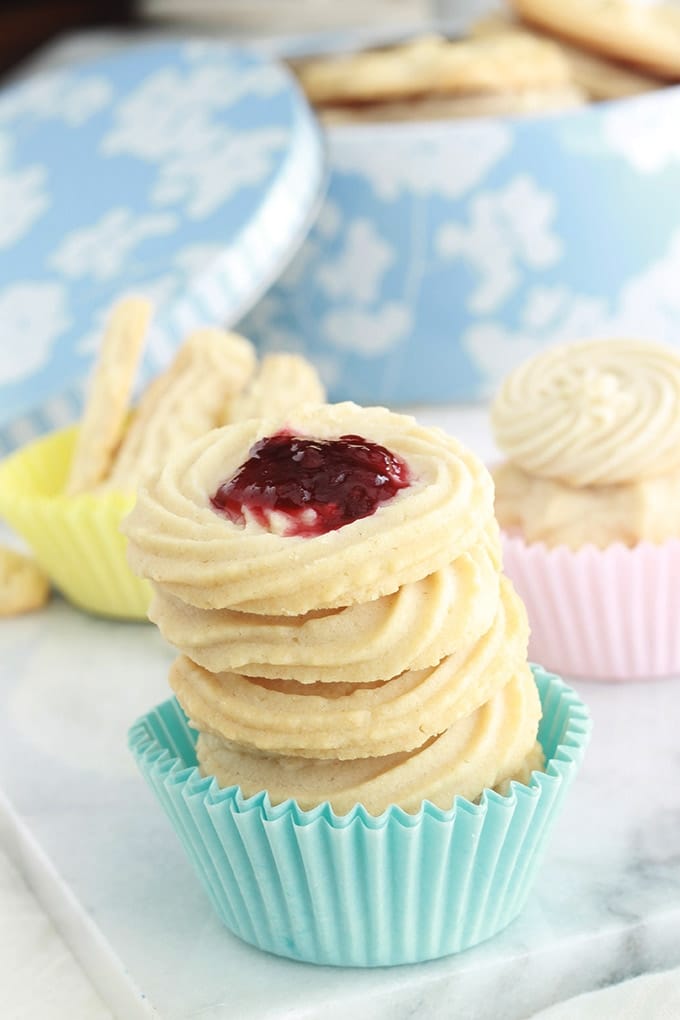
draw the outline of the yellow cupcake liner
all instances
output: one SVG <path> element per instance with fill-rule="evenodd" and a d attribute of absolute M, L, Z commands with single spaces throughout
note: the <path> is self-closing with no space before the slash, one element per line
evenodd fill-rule
<path fill-rule="evenodd" d="M 36 561 L 59 591 L 72 603 L 82 609 L 99 615 L 129 619 L 145 619 L 151 598 L 151 585 L 133 574 L 126 561 L 126 538 L 120 533 L 120 523 L 135 503 L 135 492 L 108 490 L 65 496 L 64 490 L 78 430 L 75 426 L 51 434 L 27 445 L 0 463 L 0 515 L 29 545 Z"/>

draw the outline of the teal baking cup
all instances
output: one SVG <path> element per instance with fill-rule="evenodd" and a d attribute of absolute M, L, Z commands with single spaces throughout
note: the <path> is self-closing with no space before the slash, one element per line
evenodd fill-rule
<path fill-rule="evenodd" d="M 545 772 L 533 772 L 528 785 L 512 782 L 507 796 L 486 789 L 478 804 L 458 797 L 446 812 L 425 801 L 417 815 L 392 807 L 376 818 L 359 805 L 340 817 L 326 803 L 306 812 L 290 800 L 272 807 L 265 791 L 246 799 L 238 787 L 220 789 L 213 777 L 201 777 L 195 760 L 195 734 L 174 697 L 138 719 L 129 734 L 130 747 L 141 770 L 168 815 L 222 922 L 239 938 L 263 950 L 289 958 L 318 964 L 369 967 L 421 962 L 464 950 L 496 934 L 518 915 L 527 899 L 548 835 L 583 756 L 591 728 L 588 711 L 575 692 L 558 677 L 534 665 L 533 670 L 544 711 L 538 734 L 546 756 Z"/>

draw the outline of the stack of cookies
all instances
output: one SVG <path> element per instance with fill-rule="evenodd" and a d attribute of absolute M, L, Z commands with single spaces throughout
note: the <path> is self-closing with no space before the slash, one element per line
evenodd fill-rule
<path fill-rule="evenodd" d="M 339 55 L 324 55 L 298 61 L 293 66 L 308 97 L 326 123 L 431 119 L 534 112 L 568 107 L 591 101 L 617 99 L 653 90 L 680 79 L 680 12 L 669 3 L 642 4 L 631 0 L 513 0 L 510 6 L 474 24 L 469 37 L 451 40 L 440 36 L 423 36 L 396 45 Z"/>
<path fill-rule="evenodd" d="M 500 572 L 499 533 L 493 514 L 493 485 L 485 466 L 453 438 L 387 410 L 347 404 L 308 406 L 277 419 L 258 419 L 226 426 L 176 451 L 141 488 L 136 506 L 124 524 L 132 567 L 153 584 L 152 617 L 181 654 L 170 671 L 175 698 L 148 712 L 130 731 L 130 748 L 181 840 L 221 920 L 240 938 L 267 951 L 320 964 L 382 966 L 431 959 L 479 943 L 510 923 L 526 900 L 543 848 L 588 741 L 587 710 L 561 680 L 526 662 L 528 627 L 523 605 Z"/>
<path fill-rule="evenodd" d="M 245 797 L 266 790 L 273 805 L 292 799 L 304 810 L 328 802 L 339 815 L 359 804 L 375 816 L 394 805 L 417 813 L 425 800 L 447 810 L 457 794 L 475 801 L 485 789 L 504 789 L 512 778 L 527 782 L 532 770 L 542 767 L 543 755 L 536 738 L 541 709 L 535 683 L 526 659 L 528 628 L 523 606 L 500 570 L 498 529 L 493 514 L 493 486 L 485 466 L 450 436 L 383 409 L 348 404 L 309 406 L 280 419 L 254 419 L 216 430 L 175 451 L 141 487 L 136 506 L 124 523 L 130 563 L 155 588 L 150 616 L 180 653 L 169 680 L 199 736 L 196 753 L 202 769 L 223 787 L 239 786 Z"/>
<path fill-rule="evenodd" d="M 329 124 L 362 121 L 419 120 L 545 110 L 577 105 L 586 97 L 573 83 L 567 62 L 556 47 L 527 33 L 484 33 L 478 37 L 452 41 L 440 36 L 424 36 L 390 48 L 309 59 L 294 66 L 303 88 L 324 122 Z"/>

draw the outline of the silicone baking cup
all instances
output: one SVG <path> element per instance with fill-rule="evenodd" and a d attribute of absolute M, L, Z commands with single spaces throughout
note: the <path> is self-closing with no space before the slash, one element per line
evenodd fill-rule
<path fill-rule="evenodd" d="M 680 540 L 673 539 L 657 546 L 644 542 L 630 548 L 618 543 L 602 550 L 590 545 L 574 551 L 564 546 L 548 548 L 542 543 L 526 543 L 520 536 L 503 535 L 503 567 L 526 606 L 531 628 L 530 657 L 567 676 L 616 681 L 668 676 L 680 673 L 680 629 L 677 624 L 680 613 Z"/>
<path fill-rule="evenodd" d="M 135 500 L 134 492 L 105 491 L 66 496 L 63 492 L 77 434 L 77 426 L 53 433 L 26 446 L 0 463 L 0 514 L 29 545 L 36 561 L 66 598 L 80 608 L 102 615 L 132 619 L 145 619 L 151 596 L 150 585 L 133 574 L 126 562 L 126 539 L 119 531 L 120 521 L 130 511 Z"/>
<path fill-rule="evenodd" d="M 199 775 L 194 748 L 196 736 L 175 698 L 168 700 L 140 719 L 129 732 L 130 746 L 140 768 L 171 821 L 222 922 L 239 938 L 270 953 L 318 964 L 370 967 L 418 962 L 454 953 L 487 939 L 508 925 L 522 911 L 550 831 L 579 765 L 591 731 L 588 711 L 577 695 L 556 676 L 532 666 L 544 710 L 538 735 L 547 757 L 545 772 L 534 772 L 528 785 L 512 782 L 507 796 L 486 789 L 478 804 L 457 797 L 451 810 L 443 811 L 426 801 L 415 816 L 394 806 L 376 818 L 359 805 L 343 817 L 335 815 L 328 802 L 306 812 L 290 800 L 272 807 L 265 791 L 246 800 L 238 787 L 220 789 L 213 778 Z"/>

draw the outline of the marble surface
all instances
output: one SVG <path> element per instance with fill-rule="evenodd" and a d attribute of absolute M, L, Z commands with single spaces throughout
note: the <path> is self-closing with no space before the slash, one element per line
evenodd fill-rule
<path fill-rule="evenodd" d="M 165 1020 L 209 1020 L 231 1014 L 247 1020 L 354 1016 L 358 1020 L 397 1020 L 415 1015 L 433 1020 L 454 1015 L 463 1020 L 519 1020 L 555 1001 L 632 975 L 680 963 L 680 749 L 677 739 L 680 681 L 670 680 L 613 686 L 582 681 L 576 685 L 591 708 L 596 727 L 584 764 L 553 837 L 533 894 L 522 916 L 500 936 L 461 955 L 424 965 L 371 971 L 347 971 L 303 965 L 267 956 L 237 941 L 216 921 L 169 825 L 136 772 L 124 744 L 130 720 L 167 694 L 165 677 L 172 654 L 151 625 L 114 623 L 85 616 L 56 598 L 46 611 L 0 624 L 0 838 L 27 875 L 110 1008 L 126 1020 L 157 1014 Z M 494 454 L 481 409 L 420 412 L 421 421 L 446 426 L 490 459 Z"/>
<path fill-rule="evenodd" d="M 111 1012 L 107 1009 L 22 877 L 0 849 L 0 981 L 3 1015 L 12 1020 L 28 1020 L 33 1017 L 42 1020 L 113 1020 Z"/>

